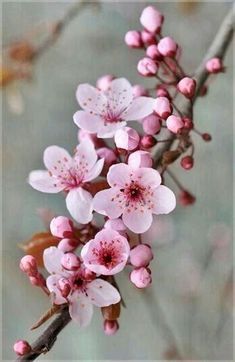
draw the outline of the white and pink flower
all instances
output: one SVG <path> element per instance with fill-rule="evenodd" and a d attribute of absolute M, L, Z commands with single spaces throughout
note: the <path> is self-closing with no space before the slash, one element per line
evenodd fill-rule
<path fill-rule="evenodd" d="M 81 252 L 81 256 L 83 260 L 85 266 L 92 271 L 98 274 L 107 275 L 113 275 L 123 270 L 127 262 L 129 255 L 130 251 L 130 247 L 128 242 L 126 238 L 116 231 L 106 228 L 97 233 L 94 239 L 90 240 L 83 248 Z"/>
<path fill-rule="evenodd" d="M 53 303 L 58 305 L 68 303 L 69 305 L 69 312 L 72 320 L 76 322 L 82 327 L 87 326 L 91 320 L 93 312 L 93 305 L 99 307 L 103 307 L 118 303 L 121 298 L 119 292 L 109 283 L 99 278 L 87 278 L 87 274 L 84 266 L 75 271 L 69 271 L 63 268 L 61 261 L 65 254 L 62 251 L 55 247 L 50 247 L 44 251 L 44 255 L 43 258 L 45 267 L 51 275 L 46 279 L 47 286 L 52 295 Z"/>
<path fill-rule="evenodd" d="M 126 126 L 127 121 L 139 120 L 152 113 L 153 110 L 154 98 L 140 96 L 134 98 L 132 86 L 125 78 L 113 79 L 107 91 L 102 91 L 88 84 L 83 84 L 79 85 L 76 94 L 77 100 L 82 110 L 77 111 L 74 115 L 74 121 L 77 126 L 91 133 L 97 133 L 98 137 L 103 138 L 112 138 L 117 130 Z"/>
<path fill-rule="evenodd" d="M 111 188 L 106 190 L 101 191 L 96 194 L 93 200 L 93 204 L 94 210 L 113 219 L 121 216 L 124 223 L 130 230 L 136 233 L 142 233 L 148 230 L 152 223 L 153 218 L 152 214 L 168 214 L 175 208 L 176 202 L 174 193 L 167 187 L 161 184 L 161 177 L 157 170 L 144 167 L 137 169 L 135 169 L 121 162 L 120 164 L 111 166 L 107 175 L 107 180 Z"/>
<path fill-rule="evenodd" d="M 47 169 L 48 170 L 40 170 L 32 171 L 29 176 L 29 184 L 38 191 L 49 193 L 57 193 L 63 191 L 67 192 L 66 201 L 67 208 L 74 219 L 78 222 L 85 224 L 92 220 L 92 196 L 88 191 L 84 189 L 84 185 L 88 182 L 98 177 L 102 170 L 104 161 L 103 159 L 97 160 L 98 158 L 93 144 L 89 139 L 80 143 L 77 147 L 75 156 L 71 157 L 65 149 L 57 146 L 49 146 L 44 152 L 44 163 Z"/>

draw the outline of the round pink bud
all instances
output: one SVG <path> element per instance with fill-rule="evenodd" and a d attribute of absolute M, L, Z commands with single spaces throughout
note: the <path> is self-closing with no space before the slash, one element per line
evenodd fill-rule
<path fill-rule="evenodd" d="M 165 97 L 169 99 L 171 99 L 171 97 L 168 91 L 166 90 L 168 89 L 162 88 L 157 88 L 156 91 L 156 96 L 159 97 Z"/>
<path fill-rule="evenodd" d="M 131 249 L 130 254 L 130 261 L 132 265 L 139 268 L 139 267 L 143 267 L 148 266 L 150 262 L 153 258 L 153 254 L 152 250 L 150 246 L 145 244 L 140 244 Z"/>
<path fill-rule="evenodd" d="M 76 249 L 79 245 L 79 241 L 75 239 L 71 239 L 65 238 L 66 239 L 62 239 L 59 243 L 57 247 L 59 248 L 57 249 L 59 249 L 65 253 L 68 252 L 70 252 Z"/>
<path fill-rule="evenodd" d="M 151 135 L 144 135 L 141 139 L 140 144 L 143 149 L 149 149 L 153 147 L 157 142 L 155 138 Z"/>
<path fill-rule="evenodd" d="M 62 296 L 65 298 L 67 298 L 70 293 L 72 288 L 71 284 L 69 280 L 65 278 L 62 278 L 58 280 L 58 287 L 60 291 Z"/>
<path fill-rule="evenodd" d="M 17 340 L 14 344 L 13 348 L 15 353 L 20 356 L 23 356 L 28 353 L 31 352 L 31 347 L 29 343 L 27 341 L 23 340 Z"/>
<path fill-rule="evenodd" d="M 138 132 L 132 128 L 128 127 L 124 127 L 124 128 L 117 130 L 115 134 L 114 139 L 117 148 L 118 148 L 131 151 L 132 150 L 136 149 L 138 146 L 140 138 Z"/>
<path fill-rule="evenodd" d="M 144 44 L 148 46 L 148 45 L 155 44 L 156 44 L 156 38 L 155 34 L 149 32 L 145 30 L 142 30 L 141 33 L 141 37 Z"/>
<path fill-rule="evenodd" d="M 221 59 L 217 57 L 209 59 L 206 63 L 206 68 L 209 73 L 215 73 L 213 74 L 221 72 L 224 70 L 223 64 Z"/>
<path fill-rule="evenodd" d="M 191 119 L 187 117 L 183 117 L 184 127 L 184 128 L 189 130 L 193 129 L 194 125 L 192 120 Z"/>
<path fill-rule="evenodd" d="M 131 154 L 130 155 L 128 159 L 128 165 L 135 169 L 139 168 L 140 167 L 144 167 L 151 168 L 153 164 L 153 161 L 151 156 L 149 152 L 141 150 L 138 150 Z"/>
<path fill-rule="evenodd" d="M 131 30 L 132 31 L 128 31 L 125 36 L 125 42 L 129 47 L 136 48 L 141 48 L 143 45 L 142 36 L 141 38 L 141 33 L 139 31 Z"/>
<path fill-rule="evenodd" d="M 20 264 L 19 266 L 21 270 L 29 276 L 35 276 L 38 274 L 38 270 L 37 265 L 36 258 L 31 255 L 26 255 L 21 259 Z"/>
<path fill-rule="evenodd" d="M 161 55 L 170 57 L 174 57 L 176 55 L 178 46 L 177 45 L 175 41 L 170 37 L 165 37 L 161 39 L 158 44 L 158 49 Z"/>
<path fill-rule="evenodd" d="M 140 22 L 144 28 L 150 32 L 154 33 L 158 33 L 160 30 L 163 23 L 164 19 L 163 15 L 154 7 L 153 6 L 149 6 L 143 9 L 140 19 Z"/>
<path fill-rule="evenodd" d="M 181 117 L 173 115 L 172 115 L 168 117 L 166 121 L 167 128 L 173 133 L 177 134 L 179 130 L 184 127 L 184 123 Z"/>
<path fill-rule="evenodd" d="M 145 76 L 152 76 L 156 74 L 158 70 L 158 66 L 157 66 L 156 62 L 151 59 L 147 57 L 146 57 L 144 58 L 143 58 L 138 62 L 137 69 L 140 74 L 140 75 Z"/>
<path fill-rule="evenodd" d="M 99 90 L 103 91 L 107 91 L 110 86 L 110 85 L 112 81 L 115 77 L 113 75 L 109 74 L 105 75 L 101 76 L 103 77 L 98 78 L 97 83 L 96 81 L 96 86 Z"/>
<path fill-rule="evenodd" d="M 64 254 L 61 259 L 61 264 L 65 269 L 69 270 L 74 271 L 80 268 L 81 262 L 77 255 L 73 254 L 75 253 L 68 253 Z"/>
<path fill-rule="evenodd" d="M 172 107 L 168 98 L 164 97 L 157 97 L 154 104 L 154 107 L 153 107 L 156 114 L 161 118 L 166 119 L 171 115 L 172 111 Z"/>
<path fill-rule="evenodd" d="M 53 236 L 60 238 L 68 238 L 72 236 L 73 234 L 73 222 L 68 218 L 64 216 L 57 216 L 59 217 L 54 217 L 51 221 L 50 225 L 50 229 Z"/>
<path fill-rule="evenodd" d="M 116 334 L 116 332 L 117 332 L 119 328 L 119 324 L 118 324 L 117 320 L 105 320 L 104 323 L 103 327 L 104 329 L 104 333 L 109 336 Z"/>
<path fill-rule="evenodd" d="M 117 157 L 113 150 L 107 147 L 103 147 L 96 150 L 97 154 L 99 157 L 104 159 L 105 166 L 109 167 L 114 163 L 117 161 Z"/>
<path fill-rule="evenodd" d="M 145 288 L 149 286 L 152 281 L 152 279 L 151 274 L 149 269 L 144 267 L 139 267 L 141 268 L 134 269 L 130 274 L 130 279 L 133 284 L 138 288 Z"/>
<path fill-rule="evenodd" d="M 151 114 L 143 119 L 142 122 L 144 132 L 149 135 L 154 135 L 161 131 L 161 119 L 155 114 Z"/>
<path fill-rule="evenodd" d="M 186 156 L 182 158 L 180 163 L 182 167 L 186 170 L 190 170 L 192 168 L 194 164 L 194 160 L 192 156 Z"/>
<path fill-rule="evenodd" d="M 202 135 L 202 139 L 207 142 L 210 142 L 212 139 L 211 135 L 208 133 L 203 133 Z"/>
<path fill-rule="evenodd" d="M 158 61 L 162 60 L 163 57 L 162 56 L 160 53 L 156 44 L 153 44 L 149 46 L 148 47 L 146 50 L 146 55 L 150 58 L 154 60 L 160 60 Z"/>
<path fill-rule="evenodd" d="M 181 93 L 186 97 L 190 99 L 194 96 L 196 88 L 196 81 L 193 79 L 188 77 L 184 77 L 184 78 L 180 80 L 177 86 L 178 89 L 180 93 Z"/>
<path fill-rule="evenodd" d="M 111 229 L 112 229 L 119 232 L 124 232 L 126 231 L 126 227 L 121 219 L 117 218 L 119 219 L 109 219 L 105 222 L 104 227 L 104 228 Z"/>
<path fill-rule="evenodd" d="M 149 94 L 147 89 L 141 85 L 134 85 L 132 88 L 133 96 L 134 98 L 142 96 L 148 96 Z"/>

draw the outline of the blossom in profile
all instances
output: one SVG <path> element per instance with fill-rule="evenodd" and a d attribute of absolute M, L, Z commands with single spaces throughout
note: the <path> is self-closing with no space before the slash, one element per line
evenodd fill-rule
<path fill-rule="evenodd" d="M 81 256 L 83 260 L 85 266 L 92 271 L 98 274 L 107 275 L 113 275 L 123 270 L 127 262 L 129 255 L 130 251 L 130 247 L 127 239 L 118 232 L 109 228 L 105 228 L 96 234 L 95 238 L 87 243 L 83 248 L 81 252 Z"/>
<path fill-rule="evenodd" d="M 139 120 L 152 113 L 153 109 L 154 99 L 149 97 L 142 96 L 134 98 L 133 90 L 129 81 L 124 78 L 119 78 L 111 81 L 109 88 L 106 91 L 102 91 L 88 84 L 80 84 L 77 89 L 76 96 L 78 103 L 83 110 L 77 111 L 74 115 L 74 121 L 77 126 L 86 131 L 97 134 L 99 138 L 112 138 L 117 130 L 126 126 L 127 121 Z"/>
<path fill-rule="evenodd" d="M 130 230 L 136 233 L 142 233 L 146 231 L 150 228 L 153 219 L 152 214 L 168 214 L 175 208 L 176 202 L 174 193 L 167 187 L 161 184 L 161 177 L 158 171 L 150 168 L 143 167 L 135 169 L 123 163 L 111 166 L 107 175 L 107 180 L 111 188 L 98 192 L 95 196 L 93 202 L 94 210 L 113 219 L 121 216 L 124 223 Z"/>
<path fill-rule="evenodd" d="M 91 320 L 93 312 L 93 305 L 99 307 L 103 307 L 118 303 L 121 298 L 119 293 L 116 288 L 106 281 L 103 280 L 94 276 L 89 278 L 83 265 L 78 265 L 77 270 L 69 270 L 65 269 L 61 262 L 67 254 L 64 254 L 62 251 L 55 247 L 50 247 L 44 251 L 44 266 L 51 275 L 48 277 L 46 282 L 54 303 L 59 305 L 65 303 L 69 303 L 69 312 L 72 320 L 76 322 L 82 327 L 87 326 Z"/>
<path fill-rule="evenodd" d="M 63 191 L 67 192 L 66 201 L 66 205 L 72 217 L 79 223 L 86 224 L 92 220 L 92 196 L 88 191 L 84 189 L 84 185 L 98 176 L 102 170 L 104 161 L 103 158 L 97 161 L 98 157 L 93 144 L 89 139 L 80 143 L 77 147 L 76 152 L 74 157 L 71 157 L 69 153 L 63 148 L 56 146 L 49 146 L 44 152 L 44 163 L 47 169 L 48 170 L 38 170 L 32 171 L 29 175 L 29 184 L 34 188 L 39 191 L 47 193 L 57 193 Z"/>

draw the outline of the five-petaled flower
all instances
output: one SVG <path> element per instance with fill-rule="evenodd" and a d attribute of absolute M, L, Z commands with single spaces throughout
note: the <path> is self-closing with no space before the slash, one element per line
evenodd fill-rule
<path fill-rule="evenodd" d="M 78 127 L 92 133 L 97 133 L 99 138 L 112 138 L 117 130 L 125 126 L 127 121 L 142 119 L 153 112 L 154 99 L 149 97 L 144 97 L 142 96 L 134 98 L 131 84 L 124 78 L 120 78 L 112 81 L 107 91 L 102 91 L 95 88 L 88 84 L 83 84 L 79 85 L 76 94 L 77 99 L 80 106 L 83 110 L 79 110 L 74 115 L 74 121 Z"/>
<path fill-rule="evenodd" d="M 74 219 L 78 222 L 85 224 L 92 220 L 92 195 L 86 190 L 83 187 L 86 183 L 96 178 L 100 173 L 103 167 L 104 159 L 97 160 L 97 155 L 93 143 L 88 140 L 82 142 L 77 146 L 75 156 L 71 157 L 65 149 L 57 146 L 49 146 L 44 152 L 44 164 L 48 170 L 40 170 L 32 171 L 29 176 L 29 184 L 38 191 L 49 193 L 57 193 L 61 191 L 67 192 L 66 201 L 67 208 Z"/>
<path fill-rule="evenodd" d="M 69 312 L 72 320 L 76 322 L 82 327 L 87 326 L 91 320 L 93 312 L 93 305 L 99 307 L 103 307 L 118 303 L 121 298 L 119 293 L 116 288 L 106 281 L 99 278 L 88 278 L 83 265 L 76 271 L 69 271 L 63 268 L 61 264 L 61 260 L 64 254 L 62 251 L 55 247 L 51 247 L 44 250 L 44 263 L 45 267 L 51 275 L 46 280 L 47 285 L 52 297 L 53 303 L 58 305 L 68 303 L 69 305 Z"/>
<path fill-rule="evenodd" d="M 93 199 L 93 204 L 94 210 L 113 219 L 121 216 L 124 223 L 129 229 L 136 233 L 142 233 L 148 230 L 151 225 L 153 219 L 152 214 L 167 214 L 175 208 L 176 202 L 174 193 L 167 187 L 161 184 L 161 177 L 157 170 L 143 167 L 142 168 L 134 169 L 128 165 L 121 163 L 116 165 L 111 166 L 107 175 L 107 180 L 111 188 L 98 192 Z"/>
<path fill-rule="evenodd" d="M 89 241 L 83 248 L 81 252 L 81 256 L 83 260 L 85 266 L 92 271 L 98 274 L 107 275 L 113 275 L 119 272 L 124 269 L 128 259 L 130 251 L 130 247 L 128 242 L 126 238 L 118 233 L 118 232 L 111 229 L 104 229 L 96 234 L 95 238 Z"/>

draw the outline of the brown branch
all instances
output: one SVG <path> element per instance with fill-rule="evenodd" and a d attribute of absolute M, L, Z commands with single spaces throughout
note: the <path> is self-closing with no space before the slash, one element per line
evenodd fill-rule
<path fill-rule="evenodd" d="M 224 56 L 232 37 L 233 31 L 233 6 L 225 18 L 212 44 L 202 62 L 198 68 L 195 74 L 195 78 L 197 82 L 197 92 L 196 96 L 193 101 L 195 102 L 200 91 L 208 76 L 204 68 L 205 60 L 215 56 L 219 56 L 222 59 Z M 71 319 L 69 315 L 68 309 L 66 307 L 61 313 L 49 326 L 42 334 L 32 345 L 32 352 L 22 357 L 18 357 L 16 361 L 25 361 L 34 360 L 42 354 L 47 352 L 51 349 L 54 344 L 56 340 L 58 335 L 69 322 Z M 159 165 L 163 154 L 165 151 L 170 149 L 175 139 L 175 135 L 169 137 L 170 142 L 163 144 L 163 147 L 157 152 L 155 160 L 155 164 Z M 182 110 L 185 115 L 189 113 L 191 108 L 191 102 L 186 102 L 182 109 Z"/>

